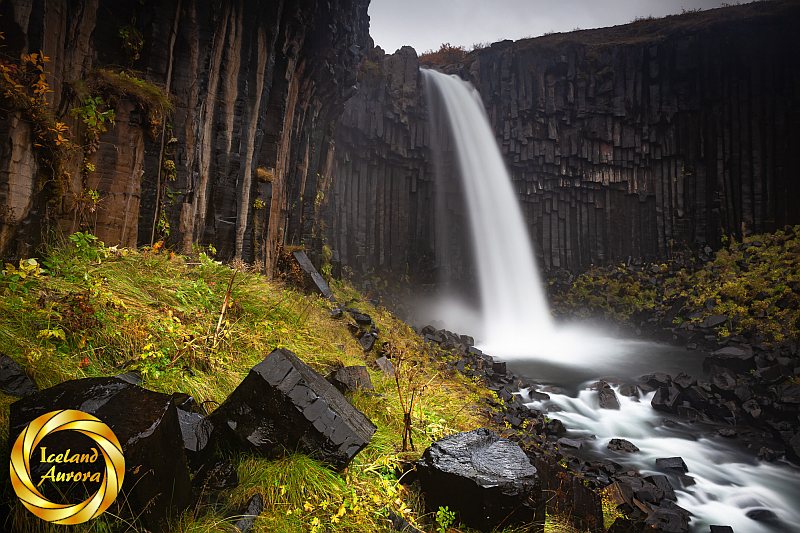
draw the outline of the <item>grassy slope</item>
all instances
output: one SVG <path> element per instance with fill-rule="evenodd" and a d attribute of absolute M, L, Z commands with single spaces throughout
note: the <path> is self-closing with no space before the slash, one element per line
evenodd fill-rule
<path fill-rule="evenodd" d="M 44 263 L 47 273 L 29 277 L 11 288 L 8 274 L 0 285 L 0 344 L 5 352 L 25 367 L 43 388 L 68 379 L 117 374 L 124 368 L 136 368 L 144 373 L 144 387 L 163 392 L 184 391 L 201 401 L 222 402 L 249 370 L 275 347 L 288 347 L 324 375 L 334 365 L 364 364 L 367 358 L 347 329 L 345 320 L 329 317 L 330 302 L 251 273 L 238 273 L 234 279 L 232 308 L 226 319 L 221 337 L 214 348 L 214 333 L 227 287 L 234 271 L 203 256 L 190 259 L 164 252 L 110 251 L 82 239 L 54 249 Z M 184 514 L 175 531 L 233 531 L 231 516 L 257 491 L 266 496 L 267 508 L 254 529 L 263 532 L 326 531 L 388 531 L 384 508 L 391 508 L 427 530 L 434 530 L 435 518 L 425 513 L 418 495 L 398 483 L 393 471 L 400 459 L 415 459 L 434 438 L 487 424 L 479 400 L 490 392 L 460 376 L 443 370 L 412 330 L 387 312 L 358 301 L 355 305 L 371 315 L 380 329 L 380 339 L 402 347 L 422 372 L 417 382 L 429 383 L 414 414 L 416 452 L 401 454 L 402 411 L 393 379 L 370 369 L 377 394 L 357 394 L 350 400 L 379 426 L 371 444 L 357 456 L 345 473 L 337 474 L 301 454 L 272 462 L 248 455 L 234 457 L 241 485 L 221 495 L 216 507 L 206 502 Z M 15 530 L 47 531 L 64 528 L 49 528 L 17 504 Z M 2 440 L 7 440 L 9 404 L 15 399 L 1 395 Z M 344 286 L 334 287 L 342 302 L 358 298 L 358 294 Z M 90 522 L 89 530 L 104 531 L 102 519 Z"/>

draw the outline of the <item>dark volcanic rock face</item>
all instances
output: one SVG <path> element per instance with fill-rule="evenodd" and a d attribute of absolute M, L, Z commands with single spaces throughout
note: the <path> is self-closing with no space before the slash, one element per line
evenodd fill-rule
<path fill-rule="evenodd" d="M 485 104 L 544 268 L 580 269 L 633 257 L 664 258 L 679 245 L 718 245 L 721 235 L 768 231 L 800 222 L 800 211 L 790 199 L 800 197 L 800 182 L 792 178 L 791 163 L 800 141 L 797 110 L 800 105 L 795 73 L 800 69 L 800 42 L 796 38 L 800 9 L 796 2 L 777 1 L 637 22 L 625 26 L 552 35 L 515 42 L 504 41 L 468 54 L 462 64 L 448 67 L 476 85 Z M 424 95 L 414 70 L 416 59 L 407 48 L 392 56 L 374 60 L 373 78 L 362 81 L 363 92 L 349 102 L 337 127 L 336 196 L 329 220 L 331 239 L 345 264 L 404 274 L 407 263 L 414 275 L 425 260 L 443 268 L 448 260 L 433 249 L 431 213 L 459 209 L 459 204 L 437 205 L 432 186 L 433 164 L 425 158 L 431 145 L 426 122 Z"/>
<path fill-rule="evenodd" d="M 431 445 L 424 453 L 417 466 L 418 473 L 428 508 L 434 511 L 441 506 L 447 506 L 457 513 L 459 520 L 466 525 L 485 531 L 489 531 L 501 524 L 506 527 L 518 524 L 530 524 L 544 520 L 544 499 L 536 468 L 517 444 L 499 437 L 488 429 L 479 429 L 474 431 L 449 436 Z"/>
<path fill-rule="evenodd" d="M 0 30 L 5 34 L 4 51 L 10 58 L 22 52 L 41 51 L 51 58 L 46 71 L 53 93 L 48 96 L 57 119 L 66 122 L 81 144 L 81 123 L 69 110 L 80 104 L 69 84 L 95 76 L 100 68 L 127 68 L 168 92 L 174 108 L 168 132 L 161 129 L 166 120 L 152 128 L 132 97 L 118 97 L 116 125 L 101 137 L 98 151 L 90 156 L 97 169 L 81 184 L 78 156 L 66 166 L 71 176 L 45 213 L 48 190 L 36 195 L 44 168 L 34 154 L 31 124 L 19 113 L 9 112 L 0 119 L 3 156 L 0 169 L 0 255 L 29 254 L 41 237 L 42 224 L 55 223 L 68 232 L 75 231 L 72 197 L 89 188 L 100 192 L 95 233 L 109 245 L 148 244 L 161 208 L 171 228 L 171 241 L 188 252 L 194 243 L 214 244 L 223 260 L 235 257 L 260 261 L 272 273 L 280 244 L 303 242 L 311 253 L 321 247 L 312 237 L 316 216 L 318 193 L 325 191 L 333 166 L 332 124 L 355 89 L 357 68 L 368 41 L 367 0 L 315 0 L 202 2 L 194 0 L 80 0 L 72 2 L 6 2 L 0 8 Z M 175 163 L 166 197 L 167 176 L 162 171 L 162 156 Z M 138 53 L 130 54 L 130 44 L 121 35 L 142 37 Z"/>
<path fill-rule="evenodd" d="M 17 401 L 10 406 L 9 444 L 13 444 L 23 427 L 39 416 L 53 410 L 76 409 L 94 415 L 109 426 L 122 444 L 126 470 L 122 491 L 115 504 L 114 514 L 139 522 L 151 531 L 167 531 L 168 522 L 189 506 L 191 495 L 189 472 L 183 446 L 177 410 L 171 396 L 147 390 L 115 378 L 87 378 L 65 382 Z M 63 440 L 59 433 L 59 446 L 69 447 L 69 442 Z"/>
<path fill-rule="evenodd" d="M 362 413 L 353 407 L 337 389 L 288 350 L 276 349 L 250 371 L 243 381 L 210 418 L 223 438 L 229 438 L 240 447 L 267 456 L 278 456 L 289 452 L 300 451 L 340 469 L 345 467 L 360 450 L 368 444 L 376 428 Z"/>

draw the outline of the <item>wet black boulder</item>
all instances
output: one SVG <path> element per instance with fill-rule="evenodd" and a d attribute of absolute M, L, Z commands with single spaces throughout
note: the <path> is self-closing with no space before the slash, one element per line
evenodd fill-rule
<path fill-rule="evenodd" d="M 456 513 L 461 523 L 483 531 L 490 531 L 501 524 L 505 527 L 522 524 L 539 524 L 533 528 L 540 531 L 544 522 L 545 502 L 537 470 L 519 446 L 511 441 L 501 438 L 488 429 L 482 428 L 477 430 L 452 435 L 434 443 L 426 450 L 417 465 L 418 474 L 427 507 L 434 512 L 441 506 L 447 506 Z"/>
<path fill-rule="evenodd" d="M 352 406 L 335 387 L 288 350 L 276 349 L 252 369 L 236 389 L 210 417 L 220 438 L 248 451 L 268 457 L 273 457 L 299 451 L 339 469 L 344 468 L 361 449 L 367 445 L 377 427 L 362 413 Z"/>
<path fill-rule="evenodd" d="M 87 378 L 68 381 L 23 398 L 10 406 L 9 434 L 11 444 L 26 425 L 39 416 L 54 410 L 75 409 L 94 415 L 110 427 L 122 445 L 126 470 L 122 491 L 110 511 L 130 521 L 135 521 L 150 531 L 168 531 L 168 522 L 189 506 L 191 496 L 190 477 L 176 408 L 172 396 L 151 391 L 115 378 Z M 72 432 L 54 434 L 52 445 L 64 450 L 71 445 Z"/>

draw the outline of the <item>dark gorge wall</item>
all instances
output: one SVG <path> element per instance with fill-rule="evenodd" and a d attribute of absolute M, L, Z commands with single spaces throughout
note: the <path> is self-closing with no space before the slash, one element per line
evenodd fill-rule
<path fill-rule="evenodd" d="M 795 35 L 800 23 L 800 3 L 775 1 L 642 21 L 619 27 L 552 35 L 515 42 L 505 41 L 468 54 L 461 63 L 445 68 L 473 82 L 483 97 L 544 267 L 579 270 L 593 264 L 636 258 L 659 259 L 688 247 L 717 246 L 722 236 L 764 231 L 800 222 L 800 178 L 794 154 L 800 153 L 800 42 Z M 420 86 L 405 95 L 398 115 L 390 65 L 402 61 L 412 68 L 408 50 L 379 61 L 385 82 L 371 81 L 368 90 L 349 102 L 337 129 L 335 218 L 328 234 L 346 264 L 405 271 L 419 269 L 413 255 L 435 248 L 428 234 L 419 231 L 439 209 L 433 199 L 428 147 L 423 100 Z M 394 231 L 396 247 L 376 253 L 372 242 Z M 388 192 L 397 199 L 395 210 L 382 209 L 375 200 Z"/>
<path fill-rule="evenodd" d="M 314 248 L 319 197 L 330 177 L 333 163 L 332 127 L 346 101 L 355 91 L 357 65 L 368 40 L 367 0 L 199 1 L 18 0 L 0 2 L 0 30 L 5 34 L 3 68 L 17 69 L 20 54 L 42 51 L 50 59 L 43 69 L 50 88 L 45 104 L 30 105 L 4 86 L 0 118 L 0 215 L 0 253 L 5 256 L 26 255 L 55 227 L 65 233 L 88 227 L 109 245 L 132 246 L 163 238 L 187 252 L 195 244 L 214 244 L 222 258 L 254 259 L 272 273 L 280 245 L 304 243 Z M 88 99 L 98 96 L 116 113 L 115 124 L 89 144 L 86 123 L 73 109 L 86 107 Z M 48 132 L 59 122 L 69 127 L 69 141 L 57 146 Z M 169 95 L 169 104 L 159 100 L 159 91 Z"/>

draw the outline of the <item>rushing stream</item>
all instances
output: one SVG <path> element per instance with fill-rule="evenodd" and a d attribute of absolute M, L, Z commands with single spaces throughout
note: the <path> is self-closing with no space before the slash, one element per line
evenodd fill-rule
<path fill-rule="evenodd" d="M 644 342 L 614 339 L 582 326 L 561 327 L 553 324 L 537 272 L 531 244 L 517 199 L 478 93 L 470 84 L 454 76 L 423 69 L 430 107 L 447 117 L 468 208 L 474 249 L 481 299 L 478 321 L 459 321 L 457 313 L 442 315 L 450 329 L 474 334 L 484 352 L 506 360 L 515 372 L 535 382 L 560 387 L 546 402 L 532 402 L 530 406 L 554 413 L 574 435 L 594 438 L 585 453 L 601 455 L 646 473 L 655 471 L 655 458 L 682 456 L 695 483 L 684 487 L 678 479 L 673 479 L 680 505 L 693 514 L 691 525 L 694 531 L 708 531 L 708 524 L 731 525 L 737 533 L 769 531 L 800 531 L 800 471 L 787 463 L 766 463 L 755 460 L 752 453 L 736 448 L 735 443 L 714 435 L 713 429 L 677 421 L 664 422 L 664 415 L 651 409 L 649 395 L 637 401 L 619 395 L 620 410 L 599 409 L 595 392 L 583 389 L 598 378 L 613 377 L 620 381 L 632 380 L 644 373 L 659 371 L 700 375 L 700 354 Z M 625 438 L 640 448 L 640 453 L 620 454 L 605 450 L 610 438 Z M 771 511 L 778 519 L 756 521 L 746 514 L 758 510 Z"/>

